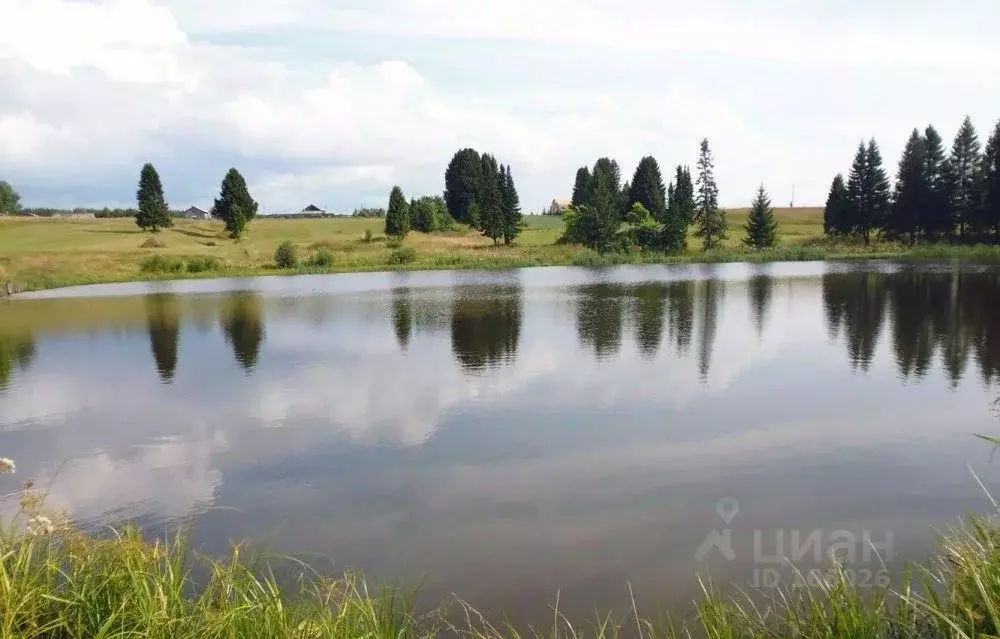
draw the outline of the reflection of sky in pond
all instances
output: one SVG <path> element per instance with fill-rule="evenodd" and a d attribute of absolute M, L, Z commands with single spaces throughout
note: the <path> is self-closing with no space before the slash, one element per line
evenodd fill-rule
<path fill-rule="evenodd" d="M 598 269 L 540 269 L 499 273 L 415 273 L 157 284 L 155 297 L 137 297 L 155 285 L 110 287 L 111 296 L 60 298 L 51 293 L 6 304 L 0 335 L 22 335 L 29 320 L 35 349 L 29 363 L 14 368 L 0 398 L 0 454 L 17 459 L 19 475 L 53 482 L 50 501 L 87 523 L 134 517 L 154 527 L 197 514 L 199 539 L 213 549 L 245 535 L 287 551 L 312 551 L 385 577 L 426 578 L 431 592 L 454 592 L 517 612 L 562 590 L 586 609 L 596 600 L 620 604 L 628 579 L 641 597 L 682 604 L 691 598 L 696 571 L 745 581 L 750 559 L 699 565 L 692 556 L 706 534 L 720 525 L 714 504 L 724 495 L 738 498 L 737 545 L 759 528 L 891 530 L 899 557 L 926 554 L 938 526 L 984 503 L 964 465 L 970 462 L 988 484 L 993 475 L 986 450 L 969 433 L 995 431 L 982 372 L 991 368 L 992 315 L 972 302 L 962 309 L 961 338 L 919 301 L 946 291 L 989 301 L 999 289 L 988 273 L 912 275 L 882 265 L 871 277 L 854 267 L 800 265 Z M 953 389 L 940 356 L 958 338 L 981 345 L 965 359 L 962 378 Z M 850 362 L 870 349 L 868 370 Z"/>

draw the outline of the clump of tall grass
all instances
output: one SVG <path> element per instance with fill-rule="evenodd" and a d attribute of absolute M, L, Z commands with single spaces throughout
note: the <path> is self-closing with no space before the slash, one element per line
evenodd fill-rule
<path fill-rule="evenodd" d="M 200 256 L 189 258 L 186 263 L 187 273 L 199 273 L 215 271 L 219 270 L 221 265 L 219 259 L 213 256 Z"/>
<path fill-rule="evenodd" d="M 334 254 L 327 248 L 321 246 L 308 261 L 309 266 L 324 268 L 329 268 L 333 266 L 335 261 Z"/>
<path fill-rule="evenodd" d="M 144 273 L 179 273 L 185 271 L 185 262 L 180 259 L 167 257 L 160 255 L 154 255 L 140 262 L 140 271 Z"/>
<path fill-rule="evenodd" d="M 393 249 L 388 258 L 388 263 L 392 265 L 402 265 L 409 264 L 415 261 L 417 256 L 416 250 L 411 246 L 400 246 L 394 249 Z"/>
<path fill-rule="evenodd" d="M 212 559 L 193 553 L 183 533 L 168 539 L 147 541 L 133 525 L 99 539 L 76 530 L 64 519 L 41 512 L 42 496 L 29 487 L 22 493 L 20 510 L 11 522 L 0 526 L 0 636 L 25 639 L 150 637 L 159 639 L 219 637 L 272 639 L 281 637 L 403 639 L 416 636 L 423 623 L 414 617 L 412 593 L 389 587 L 371 588 L 361 576 L 350 572 L 337 579 L 324 579 L 296 561 L 290 560 L 292 576 L 280 580 L 268 562 L 242 545 L 234 545 L 226 559 Z"/>

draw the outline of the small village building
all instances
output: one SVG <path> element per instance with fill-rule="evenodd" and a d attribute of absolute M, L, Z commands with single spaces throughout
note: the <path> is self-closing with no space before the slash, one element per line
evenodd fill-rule
<path fill-rule="evenodd" d="M 192 206 L 183 212 L 182 217 L 189 219 L 201 219 L 206 220 L 211 218 L 210 213 L 196 206 Z"/>

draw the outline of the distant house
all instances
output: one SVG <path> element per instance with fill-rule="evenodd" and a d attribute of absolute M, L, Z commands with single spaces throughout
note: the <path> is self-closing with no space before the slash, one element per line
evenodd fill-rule
<path fill-rule="evenodd" d="M 310 204 L 302 210 L 302 213 L 311 214 L 324 214 L 325 212 L 324 210 L 318 207 L 313 204 Z"/>
<path fill-rule="evenodd" d="M 210 213 L 196 206 L 192 206 L 186 210 L 182 212 L 182 217 L 189 219 L 210 219 L 211 217 Z"/>
<path fill-rule="evenodd" d="M 559 215 L 565 212 L 571 205 L 571 198 L 554 198 L 548 210 L 548 214 L 553 215 Z"/>

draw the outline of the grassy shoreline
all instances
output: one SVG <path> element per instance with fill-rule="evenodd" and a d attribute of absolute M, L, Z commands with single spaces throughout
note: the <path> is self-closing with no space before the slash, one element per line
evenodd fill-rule
<path fill-rule="evenodd" d="M 845 570 L 834 569 L 826 579 L 761 599 L 726 598 L 710 585 L 702 584 L 702 597 L 686 620 L 645 616 L 637 610 L 598 613 L 590 619 L 570 619 L 555 610 L 550 628 L 524 628 L 492 623 L 457 597 L 419 615 L 414 605 L 416 591 L 403 588 L 371 585 L 361 574 L 349 572 L 337 577 L 321 576 L 294 558 L 265 558 L 245 544 L 235 544 L 225 559 L 213 559 L 193 552 L 183 534 L 150 541 L 134 526 L 98 538 L 83 533 L 61 519 L 30 508 L 0 528 L 0 637 L 50 639 L 67 637 L 236 638 L 342 638 L 397 639 L 450 636 L 490 639 L 506 637 L 578 638 L 633 636 L 670 639 L 693 637 L 730 638 L 767 638 L 774 637 L 884 639 L 994 637 L 1000 628 L 1000 530 L 993 519 L 975 519 L 944 537 L 934 561 L 914 566 L 902 584 L 865 590 L 852 584 Z"/>
<path fill-rule="evenodd" d="M 562 232 L 562 219 L 549 217 L 531 218 L 516 245 L 495 247 L 489 240 L 470 230 L 431 234 L 413 233 L 399 246 L 380 235 L 382 221 L 369 219 L 255 220 L 246 239 L 236 242 L 227 239 L 218 223 L 183 221 L 156 236 L 162 247 L 143 247 L 151 235 L 139 231 L 131 220 L 62 220 L 0 218 L 0 282 L 9 281 L 26 291 L 115 282 L 409 270 L 464 269 L 502 269 L 544 266 L 605 266 L 631 264 L 657 264 L 891 259 L 916 261 L 957 260 L 1000 263 L 1000 247 L 987 246 L 933 245 L 910 247 L 895 243 L 873 243 L 870 247 L 856 242 L 834 242 L 822 237 L 822 212 L 818 209 L 778 210 L 781 246 L 758 253 L 741 246 L 738 237 L 743 213 L 730 213 L 730 239 L 717 251 L 703 252 L 693 237 L 688 252 L 678 255 L 636 253 L 604 255 L 583 247 L 556 244 Z M 273 264 L 274 249 L 285 240 L 296 246 L 301 259 L 300 266 L 281 270 Z M 326 266 L 309 266 L 309 261 L 322 251 L 330 256 Z"/>

